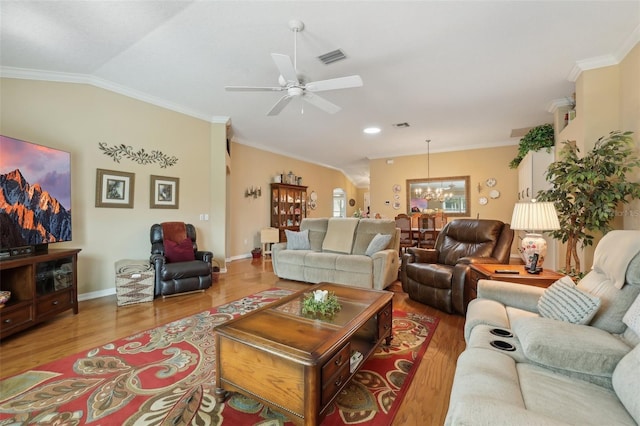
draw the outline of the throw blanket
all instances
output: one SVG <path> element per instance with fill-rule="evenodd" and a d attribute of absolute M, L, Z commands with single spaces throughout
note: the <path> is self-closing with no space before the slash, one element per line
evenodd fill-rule
<path fill-rule="evenodd" d="M 186 226 L 184 222 L 164 222 L 161 224 L 163 232 L 163 241 L 170 240 L 177 243 L 181 242 L 187 238 L 186 230 Z"/>

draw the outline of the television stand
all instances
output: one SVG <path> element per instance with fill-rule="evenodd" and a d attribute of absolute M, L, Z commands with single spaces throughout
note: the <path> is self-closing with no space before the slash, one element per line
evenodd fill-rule
<path fill-rule="evenodd" d="M 47 253 L 5 259 L 0 262 L 0 290 L 11 290 L 11 297 L 4 307 L 0 309 L 0 339 L 26 329 L 68 310 L 73 309 L 74 314 L 78 314 L 77 289 L 77 255 L 81 249 L 49 249 Z"/>

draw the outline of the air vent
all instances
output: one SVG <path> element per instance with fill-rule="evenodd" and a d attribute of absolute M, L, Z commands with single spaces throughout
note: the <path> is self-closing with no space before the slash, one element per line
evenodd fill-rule
<path fill-rule="evenodd" d="M 510 137 L 514 138 L 515 137 L 520 137 L 520 138 L 526 135 L 532 128 L 530 127 L 525 127 L 527 128 L 512 129 L 510 136 Z"/>
<path fill-rule="evenodd" d="M 409 123 L 405 122 L 400 122 L 402 123 L 397 123 L 392 125 L 393 127 L 400 128 L 406 128 L 410 127 Z"/>
<path fill-rule="evenodd" d="M 334 62 L 346 59 L 346 54 L 345 56 L 344 52 L 339 49 L 332 51 L 319 56 L 318 58 L 326 65 L 330 64 Z"/>

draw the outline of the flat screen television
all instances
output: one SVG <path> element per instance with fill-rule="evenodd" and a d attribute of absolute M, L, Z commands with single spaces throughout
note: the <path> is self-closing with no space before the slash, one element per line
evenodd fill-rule
<path fill-rule="evenodd" d="M 71 241 L 72 236 L 71 215 L 71 153 L 29 142 L 0 135 L 0 254 L 4 257 L 8 254 L 28 254 L 32 252 L 46 251 L 49 243 Z"/>

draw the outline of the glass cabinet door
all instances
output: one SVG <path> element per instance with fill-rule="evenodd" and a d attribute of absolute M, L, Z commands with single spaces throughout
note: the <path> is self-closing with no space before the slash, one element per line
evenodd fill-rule
<path fill-rule="evenodd" d="M 73 285 L 73 259 L 70 257 L 44 262 L 36 263 L 36 291 L 38 295 L 44 295 L 68 288 Z"/>

